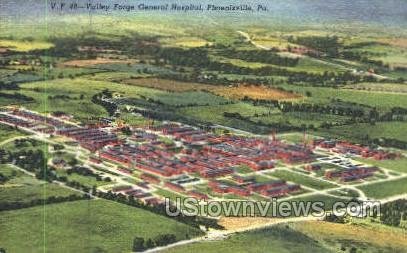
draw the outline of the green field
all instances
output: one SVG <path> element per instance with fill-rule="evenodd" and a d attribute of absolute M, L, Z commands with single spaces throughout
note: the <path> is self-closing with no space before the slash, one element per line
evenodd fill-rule
<path fill-rule="evenodd" d="M 68 181 L 74 181 L 91 188 L 91 187 L 96 186 L 100 186 L 108 184 L 110 184 L 109 182 L 101 181 L 97 181 L 95 178 L 95 177 L 79 175 L 80 174 L 73 173 L 69 175 L 63 170 L 58 170 L 57 172 L 58 176 L 66 176 L 68 179 Z"/>
<path fill-rule="evenodd" d="M 324 209 L 327 210 L 331 210 L 334 204 L 339 201 L 344 202 L 346 202 L 346 199 L 339 197 L 334 197 L 322 194 L 320 194 L 316 193 L 308 196 L 302 197 L 301 196 L 299 197 L 292 198 L 288 200 L 285 200 L 283 201 L 294 202 L 302 201 L 307 202 L 323 202 L 324 204 Z"/>
<path fill-rule="evenodd" d="M 407 173 L 407 158 L 405 157 L 399 159 L 389 160 L 380 160 L 370 159 L 355 157 L 353 159 L 364 163 L 380 167 L 399 172 L 406 173 Z"/>
<path fill-rule="evenodd" d="M 69 79 L 65 79 L 27 83 L 21 85 L 22 89 L 20 93 L 35 99 L 36 102 L 24 104 L 28 109 L 32 109 L 36 111 L 43 112 L 63 111 L 74 116 L 79 119 L 85 119 L 90 117 L 107 116 L 107 114 L 102 107 L 91 102 L 91 97 L 95 94 L 102 91 L 107 88 L 121 96 L 135 98 L 140 98 L 173 106 L 177 105 L 182 106 L 194 104 L 197 105 L 215 104 L 224 103 L 229 101 L 221 97 L 205 92 L 191 92 L 173 93 L 160 90 L 130 85 L 121 84 L 110 82 L 89 80 L 77 78 L 73 80 Z M 69 98 L 51 98 L 57 95 L 67 95 L 68 94 Z"/>
<path fill-rule="evenodd" d="M 400 47 L 393 46 L 383 43 L 374 43 L 374 44 L 353 49 L 353 51 L 366 53 L 377 54 L 368 58 L 370 58 L 376 60 L 380 60 L 392 66 L 399 66 L 403 67 L 407 66 L 407 60 L 406 62 L 407 54 L 404 48 Z"/>
<path fill-rule="evenodd" d="M 150 212 L 105 200 L 86 200 L 59 204 L 55 204 L 13 211 L 0 212 L 0 226 L 3 230 L 0 234 L 0 245 L 8 252 L 22 253 L 27 252 L 76 252 L 80 253 L 91 252 L 131 252 L 134 237 L 153 238 L 158 235 L 168 233 L 175 234 L 178 240 L 185 239 L 187 235 L 193 237 L 202 234 L 199 230 L 178 222 Z"/>
<path fill-rule="evenodd" d="M 294 112 L 289 112 L 287 113 L 275 113 L 270 115 L 254 117 L 250 118 L 254 121 L 259 121 L 265 123 L 279 123 L 288 124 L 299 127 L 303 125 L 312 125 L 315 127 L 320 127 L 324 123 L 329 122 L 333 124 L 343 124 L 349 117 L 334 115 L 316 113 Z"/>
<path fill-rule="evenodd" d="M 319 59 L 308 57 L 301 57 L 298 64 L 295 68 L 291 68 L 294 70 L 301 71 L 305 71 L 313 73 L 318 73 L 320 74 L 326 72 L 324 71 L 335 72 L 342 72 L 348 69 L 345 68 L 345 67 L 339 64 L 332 63 L 328 61 L 324 61 Z"/>
<path fill-rule="evenodd" d="M 264 63 L 231 58 L 219 56 L 212 56 L 212 60 L 223 63 L 229 63 L 236 66 L 246 68 L 250 68 L 255 69 L 265 67 L 273 67 L 277 68 L 286 69 L 295 72 L 301 72 L 306 71 L 304 72 L 312 73 L 321 74 L 327 71 L 332 72 L 342 72 L 347 69 L 341 65 L 332 63 L 317 59 L 309 57 L 301 57 L 298 63 L 295 67 L 287 67 Z"/>
<path fill-rule="evenodd" d="M 233 127 L 234 127 L 255 132 L 258 125 L 252 122 L 245 120 L 235 118 L 225 117 L 223 113 L 238 113 L 244 117 L 250 117 L 255 114 L 268 113 L 273 110 L 269 108 L 262 106 L 254 106 L 247 103 L 239 102 L 234 104 L 219 105 L 215 105 L 195 107 L 181 108 L 179 111 L 182 115 L 195 120 Z"/>
<path fill-rule="evenodd" d="M 284 170 L 278 170 L 268 174 L 270 175 L 288 181 L 294 182 L 294 183 L 303 185 L 307 187 L 313 188 L 319 190 L 327 189 L 336 187 L 336 185 L 331 183 L 316 179 L 303 175 L 296 173 Z"/>
<path fill-rule="evenodd" d="M 319 133 L 322 135 L 336 138 L 347 139 L 352 141 L 359 142 L 365 140 L 367 135 L 370 139 L 381 138 L 386 138 L 395 139 L 403 141 L 407 141 L 407 135 L 405 134 L 405 130 L 407 126 L 407 122 L 379 122 L 373 125 L 366 123 L 362 123 L 358 124 L 334 127 L 327 129 L 319 130 L 318 134 Z"/>
<path fill-rule="evenodd" d="M 178 247 L 167 250 L 166 252 L 173 253 L 201 252 L 212 253 L 216 253 L 220 252 L 229 253 L 261 252 L 278 253 L 298 253 L 302 252 L 327 253 L 332 251 L 319 244 L 314 240 L 306 235 L 295 230 L 287 228 L 283 225 L 281 225 L 270 228 L 251 232 L 236 234 L 224 240 L 218 241 L 213 241 L 201 242 Z"/>
<path fill-rule="evenodd" d="M 283 85 L 282 87 L 287 90 L 290 90 L 305 95 L 308 91 L 312 96 L 304 99 L 305 102 L 322 103 L 329 103 L 333 99 L 339 99 L 343 101 L 371 106 L 383 109 L 388 109 L 394 107 L 407 107 L 407 94 L 399 93 L 392 93 L 378 92 L 357 90 L 341 89 L 330 88 L 320 87 L 306 87 L 290 85 Z"/>
<path fill-rule="evenodd" d="M 389 181 L 376 183 L 358 187 L 361 190 L 366 193 L 366 196 L 371 198 L 380 199 L 381 199 L 397 195 L 406 194 L 407 192 L 407 178 L 405 177 L 403 178 Z"/>
<path fill-rule="evenodd" d="M 42 199 L 46 199 L 52 196 L 59 197 L 66 197 L 72 195 L 82 195 L 75 191 L 65 188 L 53 183 L 48 183 L 34 178 L 20 171 L 19 171 L 8 165 L 0 165 L 0 173 L 11 178 L 4 184 L 0 186 L 0 204 L 27 203 L 33 200 Z"/>
<path fill-rule="evenodd" d="M 356 220 L 351 224 L 344 224 L 324 222 L 306 222 L 290 223 L 278 225 L 265 229 L 243 233 L 238 233 L 220 241 L 209 241 L 201 242 L 180 246 L 170 249 L 166 252 L 174 253 L 199 252 L 207 252 L 211 253 L 220 252 L 230 253 L 235 252 L 260 252 L 281 253 L 324 252 L 328 253 L 333 252 L 351 252 L 352 248 L 358 252 L 374 253 L 385 252 L 405 252 L 406 242 L 403 238 L 405 237 L 405 230 L 398 228 L 394 228 L 361 220 Z"/>
<path fill-rule="evenodd" d="M 170 200 L 175 202 L 178 199 L 176 198 L 182 199 L 186 198 L 186 197 L 182 195 L 175 192 L 162 189 L 158 189 L 158 190 L 154 192 L 154 193 L 159 195 L 165 198 L 169 198 Z"/>
<path fill-rule="evenodd" d="M 21 136 L 25 136 L 26 134 L 10 126 L 6 125 L 0 124 L 0 143 L 14 137 Z"/>

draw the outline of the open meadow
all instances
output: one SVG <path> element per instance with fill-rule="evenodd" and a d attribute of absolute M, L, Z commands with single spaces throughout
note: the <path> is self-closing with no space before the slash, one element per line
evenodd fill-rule
<path fill-rule="evenodd" d="M 108 252 L 131 252 L 133 238 L 137 236 L 151 238 L 160 234 L 171 233 L 176 235 L 178 240 L 185 239 L 187 235 L 191 237 L 202 234 L 199 230 L 158 215 L 146 211 L 109 201 L 101 200 L 85 200 L 28 208 L 21 210 L 0 212 L 0 222 L 2 229 L 0 236 L 2 247 L 6 248 L 11 252 L 25 252 L 29 251 L 38 252 L 93 252 L 97 251 Z M 26 239 L 21 241 L 21 237 Z"/>

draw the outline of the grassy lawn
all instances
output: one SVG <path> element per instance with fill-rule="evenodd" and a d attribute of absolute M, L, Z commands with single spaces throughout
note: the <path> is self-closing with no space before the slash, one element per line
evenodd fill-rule
<path fill-rule="evenodd" d="M 10 187 L 0 187 L 0 204 L 14 203 L 17 202 L 22 203 L 37 199 L 45 199 L 51 197 L 51 196 L 66 197 L 73 194 L 76 195 L 81 194 L 74 191 L 67 189 L 55 184 L 49 183 L 40 183 L 32 182 L 37 184 L 35 185 L 28 185 L 30 179 L 26 178 L 22 178 L 18 180 L 24 180 L 26 184 Z M 9 182 L 13 184 L 14 180 L 11 180 Z"/>
<path fill-rule="evenodd" d="M 18 130 L 10 126 L 6 125 L 0 124 L 0 142 L 2 142 L 8 139 L 18 136 L 22 136 L 26 135 L 25 133 Z"/>
<path fill-rule="evenodd" d="M 277 138 L 280 139 L 290 142 L 295 143 L 303 143 L 304 141 L 304 133 L 296 132 L 292 132 L 294 133 L 288 133 L 280 135 L 281 136 L 277 135 Z M 307 142 L 311 142 L 313 139 L 317 139 L 318 137 L 311 135 L 308 132 L 305 137 Z"/>
<path fill-rule="evenodd" d="M 405 240 L 405 233 L 402 229 L 390 227 L 383 225 L 369 222 L 368 219 L 362 220 L 354 219 L 352 224 L 343 224 L 323 222 L 306 222 L 296 223 L 291 225 L 292 229 L 305 234 L 310 237 L 319 242 L 320 245 L 323 245 L 334 250 L 337 252 L 350 252 L 351 248 L 356 248 L 358 252 L 378 253 L 379 252 L 405 252 L 405 248 L 407 247 L 407 240 Z M 341 248 L 345 248 L 345 250 L 341 251 Z"/>
<path fill-rule="evenodd" d="M 346 199 L 345 199 L 338 197 L 334 197 L 322 194 L 319 194 L 317 193 L 315 194 L 303 197 L 298 197 L 287 200 L 285 201 L 292 202 L 297 202 L 301 201 L 306 202 L 323 202 L 324 204 L 324 209 L 327 210 L 333 209 L 332 208 L 334 203 L 339 202 L 337 201 L 346 202 Z"/>
<path fill-rule="evenodd" d="M 8 165 L 0 165 L 0 173 L 11 178 L 4 184 L 0 185 L 0 204 L 4 204 L 18 202 L 29 202 L 32 200 L 41 199 L 45 199 L 52 196 L 58 196 L 65 197 L 73 194 L 77 195 L 78 193 L 69 189 L 65 188 L 53 183 L 48 183 L 34 178 L 22 172 L 15 169 Z"/>
<path fill-rule="evenodd" d="M 378 199 L 381 199 L 393 196 L 407 193 L 407 178 L 400 178 L 402 179 L 390 180 L 392 181 L 381 182 L 363 186 L 357 187 L 361 190 L 367 195 L 367 197 Z"/>
<path fill-rule="evenodd" d="M 99 181 L 97 181 L 95 177 L 80 175 L 81 174 L 72 173 L 69 175 L 67 174 L 65 170 L 61 169 L 57 171 L 58 176 L 65 176 L 67 177 L 69 181 L 75 181 L 81 183 L 81 184 L 89 187 L 106 185 L 107 184 L 111 184 L 111 182 Z"/>
<path fill-rule="evenodd" d="M 332 252 L 303 233 L 287 228 L 283 224 L 270 228 L 251 232 L 235 234 L 225 240 L 201 242 L 177 247 L 167 250 L 166 252 L 174 253 L 199 252 L 215 253 L 220 252 L 228 253 L 237 252 L 241 253 L 248 252 L 258 252 L 281 253 L 295 253 L 306 252 L 323 253 Z"/>
<path fill-rule="evenodd" d="M 279 170 L 271 173 L 269 173 L 269 175 L 283 179 L 289 181 L 309 187 L 320 190 L 337 187 L 335 186 L 337 185 L 320 180 L 316 179 L 303 175 L 302 175 L 288 171 L 283 170 Z"/>
<path fill-rule="evenodd" d="M 328 135 L 331 137 L 345 138 L 356 141 L 365 139 L 367 134 L 371 139 L 378 138 L 390 138 L 399 140 L 403 141 L 407 141 L 407 135 L 405 134 L 405 130 L 407 126 L 407 122 L 380 122 L 373 125 L 366 123 L 357 124 L 344 126 L 334 127 L 328 130 L 321 130 L 321 135 Z"/>
<path fill-rule="evenodd" d="M 380 160 L 370 159 L 355 157 L 353 159 L 364 163 L 380 167 L 399 172 L 406 173 L 407 173 L 407 158 L 404 157 L 400 159 L 388 160 Z"/>
<path fill-rule="evenodd" d="M 158 190 L 154 192 L 154 193 L 166 198 L 169 198 L 170 200 L 175 202 L 177 198 L 178 198 L 182 199 L 187 198 L 182 195 L 172 191 L 162 189 L 158 189 Z"/>
<path fill-rule="evenodd" d="M 15 211 L 0 212 L 0 226 L 3 230 L 0 234 L 0 245 L 9 252 L 95 252 L 130 252 L 134 237 L 152 238 L 160 234 L 172 233 L 176 235 L 178 240 L 185 239 L 186 235 L 192 237 L 202 234 L 199 230 L 167 218 L 136 208 L 105 200 L 84 200 L 59 204 L 53 204 L 40 207 L 28 208 Z"/>
<path fill-rule="evenodd" d="M 222 241 L 209 241 L 180 246 L 171 249 L 166 252 L 172 253 L 197 252 L 259 252 L 283 253 L 320 252 L 342 252 L 340 248 L 345 248 L 344 252 L 349 252 L 352 248 L 356 248 L 357 252 L 366 252 L 370 253 L 387 252 L 404 252 L 407 242 L 404 238 L 405 234 L 403 230 L 365 221 L 354 221 L 353 224 L 343 224 L 315 221 L 311 222 L 288 223 L 284 225 L 278 225 L 265 229 L 249 232 L 236 234 Z"/>
<path fill-rule="evenodd" d="M 253 170 L 249 167 L 246 165 L 241 165 L 234 168 L 237 170 L 235 171 L 241 174 L 244 174 L 253 172 Z"/>

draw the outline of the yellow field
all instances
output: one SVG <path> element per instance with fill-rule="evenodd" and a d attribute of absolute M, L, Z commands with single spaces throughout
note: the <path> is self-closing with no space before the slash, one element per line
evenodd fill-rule
<path fill-rule="evenodd" d="M 242 99 L 246 97 L 253 99 L 270 100 L 285 100 L 296 99 L 301 97 L 300 95 L 291 93 L 284 91 L 263 86 L 245 85 L 240 85 L 232 87 L 215 87 L 210 90 L 216 94 L 225 97 L 235 99 Z"/>
<path fill-rule="evenodd" d="M 231 231 L 238 231 L 242 229 L 256 227 L 261 226 L 267 224 L 272 224 L 281 221 L 282 219 L 273 218 L 259 217 L 221 217 L 219 220 L 218 224 L 224 227 L 226 230 Z"/>
<path fill-rule="evenodd" d="M 342 224 L 319 221 L 315 222 L 305 222 L 294 224 L 295 229 L 319 240 L 329 241 L 331 237 L 337 240 L 342 240 L 344 241 L 349 240 L 361 242 L 365 242 L 382 247 L 388 247 L 406 249 L 407 247 L 407 239 L 406 241 L 407 231 L 401 229 L 389 227 L 382 225 L 371 223 Z M 380 229 L 376 227 L 380 225 Z"/>
<path fill-rule="evenodd" d="M 265 86 L 259 86 L 244 84 L 246 85 L 241 84 L 236 86 L 231 87 L 219 86 L 188 82 L 183 82 L 171 80 L 155 78 L 138 78 L 136 79 L 130 79 L 122 80 L 121 82 L 131 85 L 133 85 L 151 88 L 169 91 L 179 92 L 194 91 L 208 91 L 220 96 L 232 99 L 242 99 L 246 97 L 253 99 L 270 100 L 288 100 L 300 98 L 302 96 L 277 89 L 270 88 Z"/>
<path fill-rule="evenodd" d="M 204 39 L 195 37 L 179 37 L 175 38 L 170 38 L 162 39 L 159 41 L 165 45 L 172 46 L 177 46 L 184 47 L 188 48 L 201 47 L 208 45 L 212 45 L 212 43 Z"/>
<path fill-rule="evenodd" d="M 83 60 L 75 60 L 67 61 L 61 64 L 62 66 L 67 67 L 85 67 L 94 65 L 98 64 L 113 63 L 132 63 L 135 61 L 129 60 L 117 60 L 101 58 L 97 58 L 99 59 Z"/>
<path fill-rule="evenodd" d="M 407 38 L 393 38 L 389 39 L 382 39 L 378 41 L 381 42 L 394 46 L 396 46 L 402 48 L 407 49 Z"/>
<path fill-rule="evenodd" d="M 33 41 L 26 41 L 6 40 L 0 40 L 0 47 L 7 48 L 12 51 L 25 52 L 39 49 L 47 49 L 53 47 L 53 44 L 47 42 Z"/>

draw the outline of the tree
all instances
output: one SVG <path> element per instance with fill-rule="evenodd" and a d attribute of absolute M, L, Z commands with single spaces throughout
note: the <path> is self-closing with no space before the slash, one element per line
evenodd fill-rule
<path fill-rule="evenodd" d="M 133 251 L 137 252 L 139 251 L 143 251 L 145 249 L 144 244 L 144 238 L 140 237 L 135 237 L 133 241 Z"/>
<path fill-rule="evenodd" d="M 173 234 L 163 234 L 155 237 L 154 241 L 157 246 L 162 246 L 170 244 L 176 241 L 176 236 Z"/>
<path fill-rule="evenodd" d="M 147 249 L 155 247 L 155 245 L 152 239 L 150 237 L 145 243 L 145 248 Z"/>
<path fill-rule="evenodd" d="M 78 164 L 78 162 L 76 158 L 73 158 L 69 160 L 68 163 L 69 165 L 73 167 L 74 166 Z"/>

